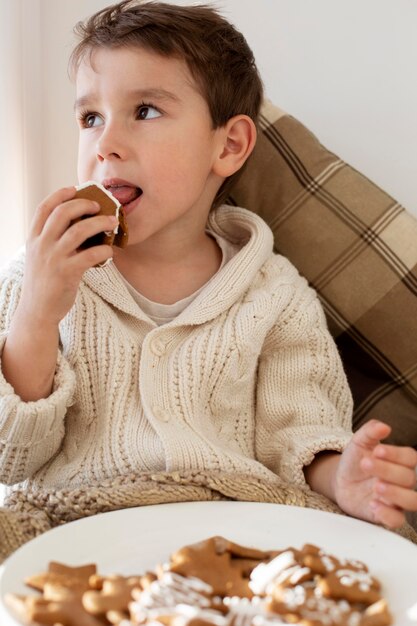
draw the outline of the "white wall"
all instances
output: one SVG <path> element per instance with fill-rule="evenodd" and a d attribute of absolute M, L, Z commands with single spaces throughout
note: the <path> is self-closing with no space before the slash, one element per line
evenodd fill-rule
<path fill-rule="evenodd" d="M 417 189 L 414 181 L 417 168 L 417 39 L 415 35 L 417 22 L 417 4 L 416 0 L 266 0 L 224 0 L 213 3 L 243 32 L 254 51 L 265 83 L 267 95 L 277 104 L 296 117 L 317 134 L 321 142 L 385 189 L 417 216 Z M 72 44 L 72 27 L 75 21 L 110 3 L 106 0 L 41 0 L 43 55 L 43 121 L 45 130 L 43 151 L 44 165 L 43 194 L 49 193 L 58 186 L 70 184 L 76 180 L 76 129 L 72 117 L 73 91 L 66 74 L 66 64 Z M 188 0 L 172 0 L 176 4 L 188 4 Z"/>
<path fill-rule="evenodd" d="M 31 18 L 32 31 L 28 27 L 28 23 L 24 9 L 23 0 L 14 0 L 13 5 L 10 1 L 0 0 L 0 84 L 1 88 L 0 111 L 0 170 L 2 177 L 2 197 L 3 209 L 0 213 L 0 264 L 12 255 L 24 242 L 25 220 L 24 208 L 28 188 L 32 188 L 32 181 L 27 174 L 30 168 L 24 166 L 26 159 L 30 158 L 25 130 L 36 115 L 39 121 L 40 113 L 32 99 L 31 106 L 28 106 L 28 96 L 33 94 L 33 84 L 39 65 L 40 49 L 36 35 L 41 31 L 37 18 L 36 4 L 39 0 L 34 0 L 35 9 Z M 25 118 L 26 111 L 30 111 L 29 118 Z M 31 48 L 30 59 L 28 52 Z"/>

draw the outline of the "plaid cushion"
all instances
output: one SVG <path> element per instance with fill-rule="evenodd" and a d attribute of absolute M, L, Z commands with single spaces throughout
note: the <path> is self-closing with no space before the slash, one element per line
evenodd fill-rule
<path fill-rule="evenodd" d="M 381 419 L 392 426 L 391 442 L 417 447 L 417 220 L 384 191 L 321 145 L 317 139 L 305 126 L 270 103 L 264 102 L 258 144 L 245 172 L 232 190 L 229 202 L 253 210 L 264 218 L 274 232 L 276 250 L 290 259 L 318 292 L 327 316 L 329 327 L 339 348 L 355 401 L 354 430 L 371 418 Z"/>

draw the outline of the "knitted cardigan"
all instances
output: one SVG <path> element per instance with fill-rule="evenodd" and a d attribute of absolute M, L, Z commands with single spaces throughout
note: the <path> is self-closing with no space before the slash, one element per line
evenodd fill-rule
<path fill-rule="evenodd" d="M 350 438 L 352 401 L 338 352 L 326 326 L 324 314 L 314 291 L 285 258 L 272 252 L 273 234 L 261 218 L 246 210 L 224 205 L 209 215 L 208 229 L 240 245 L 240 251 L 212 278 L 193 302 L 173 321 L 159 327 L 140 310 L 112 264 L 85 272 L 73 307 L 60 324 L 60 344 L 53 391 L 47 399 L 23 403 L 0 372 L 0 482 L 26 489 L 68 489 L 111 480 L 118 476 L 145 472 L 200 471 L 250 475 L 261 480 L 272 480 L 274 475 L 295 486 L 305 487 L 303 468 L 320 450 L 343 450 Z M 3 271 L 0 283 L 0 344 L 2 348 L 20 293 L 24 264 L 23 253 Z"/>

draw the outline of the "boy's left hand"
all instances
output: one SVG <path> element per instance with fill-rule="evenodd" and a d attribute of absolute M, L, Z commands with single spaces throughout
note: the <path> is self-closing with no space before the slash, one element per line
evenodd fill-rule
<path fill-rule="evenodd" d="M 417 459 L 417 451 L 410 447 L 402 447 L 379 443 L 391 433 L 391 427 L 376 420 L 370 420 L 355 433 L 341 456 L 334 479 L 334 489 L 336 502 L 344 511 L 353 516 L 393 528 L 399 528 L 405 521 L 405 511 L 417 511 L 416 473 Z"/>

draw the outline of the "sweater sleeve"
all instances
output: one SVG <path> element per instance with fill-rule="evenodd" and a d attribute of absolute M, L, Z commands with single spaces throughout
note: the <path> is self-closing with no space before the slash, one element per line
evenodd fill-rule
<path fill-rule="evenodd" d="M 303 467 L 311 463 L 317 453 L 324 450 L 343 451 L 351 437 L 352 398 L 336 346 L 328 330 L 323 310 L 315 293 L 307 284 L 305 280 L 297 275 L 293 285 L 284 287 L 289 293 L 287 306 L 266 338 L 258 369 L 256 430 L 255 446 L 257 459 L 279 476 L 290 483 L 305 486 Z"/>
<path fill-rule="evenodd" d="M 0 482 L 6 484 L 15 484 L 31 476 L 57 452 L 64 436 L 64 422 L 66 411 L 71 402 L 75 384 L 75 375 L 66 359 L 58 352 L 57 363 L 52 392 L 49 397 L 37 401 L 25 402 L 15 393 L 13 388 L 4 378 L 0 363 Z M 10 322 L 19 299 L 21 282 L 19 272 L 2 276 L 0 284 L 0 356 L 2 352 Z"/>

